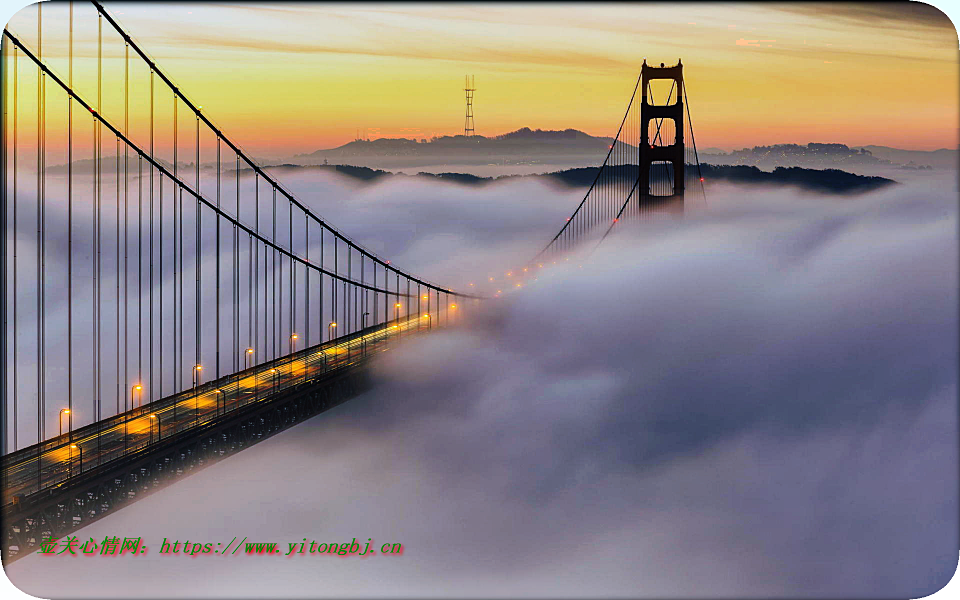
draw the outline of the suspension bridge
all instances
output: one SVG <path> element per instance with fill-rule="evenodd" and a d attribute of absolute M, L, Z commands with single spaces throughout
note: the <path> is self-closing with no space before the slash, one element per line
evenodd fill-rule
<path fill-rule="evenodd" d="M 16 31 L 4 29 L 2 51 L 2 228 L 5 233 L 0 278 L 3 442 L 2 471 L 3 561 L 12 561 L 151 492 L 173 478 L 190 473 L 356 396 L 368 387 L 365 364 L 405 339 L 459 323 L 483 296 L 449 289 L 400 269 L 341 232 L 296 197 L 222 131 L 99 2 L 36 4 L 35 13 L 18 15 Z M 590 189 L 550 242 L 525 265 L 489 280 L 493 298 L 505 285 L 519 285 L 584 243 L 599 243 L 623 221 L 677 215 L 687 206 L 705 203 L 681 64 L 652 66 L 644 61 L 617 133 Z"/>

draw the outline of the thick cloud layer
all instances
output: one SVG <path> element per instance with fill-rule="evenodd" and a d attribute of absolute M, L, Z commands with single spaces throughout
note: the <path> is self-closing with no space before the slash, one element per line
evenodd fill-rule
<path fill-rule="evenodd" d="M 375 391 L 243 452 L 80 531 L 86 537 L 143 535 L 151 552 L 138 558 L 28 557 L 6 568 L 15 585 L 38 596 L 341 596 L 921 597 L 943 586 L 955 571 L 958 550 L 957 445 L 957 191 L 953 180 L 837 200 L 790 191 L 719 187 L 710 190 L 710 209 L 681 220 L 627 225 L 596 251 L 564 261 L 518 291 L 470 313 L 467 326 L 407 343 L 380 363 Z M 445 259 L 416 250 L 438 229 L 454 256 L 470 247 L 486 270 L 516 257 L 510 235 L 487 241 L 499 228 L 491 210 L 520 236 L 533 233 L 532 206 L 547 204 L 546 193 L 527 203 L 506 187 L 481 210 L 453 189 L 403 187 L 362 190 L 353 224 L 350 206 L 329 206 L 324 215 L 359 236 L 381 237 L 415 269 L 445 275 Z M 336 540 L 404 543 L 403 557 L 175 557 L 156 554 L 163 538 L 227 543 L 234 535 L 262 541 Z M 414 220 L 438 225 L 417 238 L 385 235 L 392 221 L 406 225 Z M 383 218 L 364 230 L 374 210 Z"/>

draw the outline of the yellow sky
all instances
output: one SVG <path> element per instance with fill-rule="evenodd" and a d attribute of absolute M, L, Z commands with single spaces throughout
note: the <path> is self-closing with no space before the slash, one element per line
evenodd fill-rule
<path fill-rule="evenodd" d="M 468 72 L 476 77 L 475 116 L 477 134 L 494 135 L 522 127 L 550 129 L 575 128 L 596 135 L 614 135 L 642 61 L 674 63 L 682 56 L 698 147 L 730 148 L 773 143 L 819 141 L 929 149 L 958 146 L 958 46 L 955 28 L 938 10 L 921 4 L 676 3 L 598 4 L 219 4 L 142 2 L 105 5 L 189 96 L 231 136 L 257 156 L 280 156 L 343 144 L 363 129 L 372 137 L 425 137 L 462 132 L 464 112 L 463 78 Z M 75 77 L 79 80 L 94 70 L 96 19 L 89 4 L 76 3 Z M 45 8 L 45 53 L 65 73 L 66 4 Z M 36 44 L 36 7 L 19 12 L 8 26 L 32 46 Z M 122 43 L 108 36 L 107 82 L 122 76 Z M 96 88 L 77 83 L 84 97 L 95 96 Z"/>

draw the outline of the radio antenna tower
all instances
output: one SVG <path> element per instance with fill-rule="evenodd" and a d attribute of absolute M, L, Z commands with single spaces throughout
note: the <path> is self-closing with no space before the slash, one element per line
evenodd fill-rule
<path fill-rule="evenodd" d="M 473 99 L 473 94 L 475 90 L 474 81 L 474 77 L 468 74 L 465 78 L 466 110 L 464 133 L 465 136 L 471 136 L 475 135 L 474 130 Z"/>

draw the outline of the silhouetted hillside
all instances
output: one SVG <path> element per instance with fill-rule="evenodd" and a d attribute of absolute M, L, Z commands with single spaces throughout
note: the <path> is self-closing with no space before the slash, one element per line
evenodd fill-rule
<path fill-rule="evenodd" d="M 863 176 L 836 169 L 826 169 L 820 170 L 797 167 L 777 167 L 771 173 L 752 166 L 736 165 L 717 166 L 705 164 L 700 166 L 703 178 L 713 181 L 722 180 L 738 183 L 777 185 L 792 185 L 815 191 L 836 194 L 850 194 L 871 191 L 897 182 L 893 180 L 876 176 Z"/>
<path fill-rule="evenodd" d="M 741 165 L 718 165 L 702 164 L 700 173 L 708 183 L 727 181 L 739 184 L 790 185 L 818 192 L 833 194 L 852 194 L 871 191 L 897 182 L 893 180 L 875 176 L 863 176 L 836 169 L 819 170 L 796 167 L 779 167 L 771 171 L 763 171 L 757 167 Z M 416 177 L 448 181 L 464 185 L 484 185 L 498 181 L 519 178 L 546 178 L 570 187 L 589 187 L 597 177 L 599 167 L 586 167 L 534 175 L 511 175 L 494 178 L 462 173 L 417 173 Z M 333 171 L 367 183 L 387 177 L 406 176 L 405 174 L 348 165 L 317 165 L 307 166 L 284 164 L 266 168 L 276 173 L 311 170 Z M 632 185 L 638 175 L 638 167 L 634 165 L 619 165 L 615 167 L 608 167 L 610 175 Z"/>
<path fill-rule="evenodd" d="M 319 150 L 311 153 L 297 155 L 290 160 L 306 163 L 314 163 L 326 160 L 341 160 L 352 157 L 418 157 L 455 158 L 474 157 L 479 159 L 554 156 L 588 155 L 593 156 L 606 154 L 614 138 L 592 136 L 581 131 L 570 129 L 559 131 L 524 128 L 494 137 L 460 135 L 435 137 L 431 139 L 383 138 L 372 140 L 355 140 L 336 148 Z M 635 147 L 620 142 L 617 147 L 623 146 L 624 150 Z"/>
<path fill-rule="evenodd" d="M 744 184 L 792 185 L 815 191 L 836 194 L 849 194 L 870 191 L 897 182 L 882 177 L 870 176 L 863 176 L 836 169 L 819 170 L 796 167 L 779 167 L 772 171 L 764 171 L 754 166 L 732 165 L 719 166 L 703 164 L 699 173 L 709 182 L 726 181 Z M 599 168 L 589 167 L 561 171 L 544 175 L 572 187 L 585 187 L 590 185 L 596 177 Z M 637 176 L 637 167 L 633 165 L 624 165 L 613 168 L 614 175 L 633 182 Z"/>

